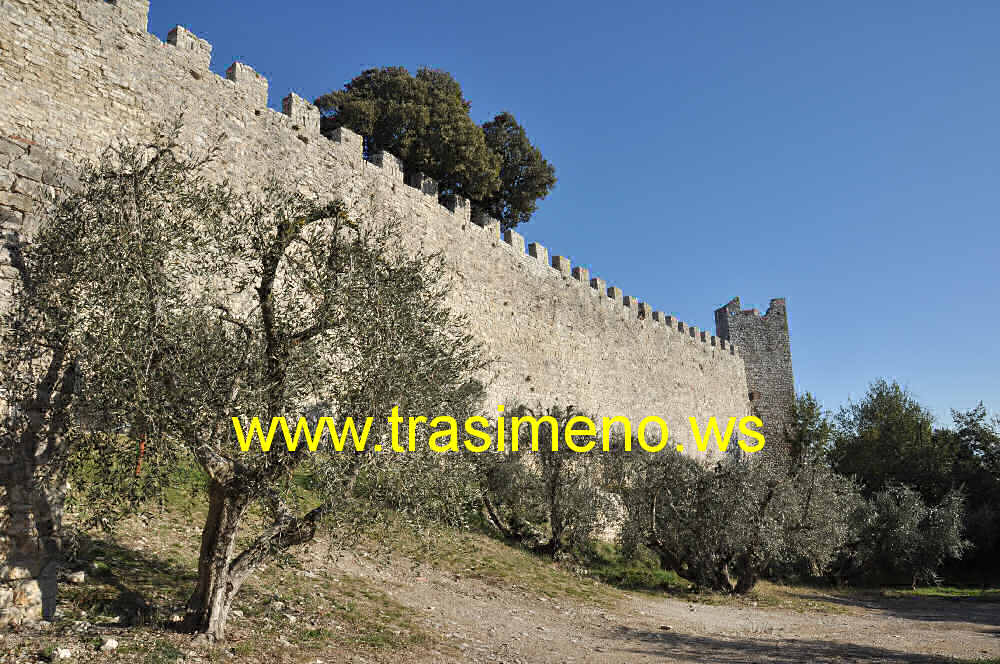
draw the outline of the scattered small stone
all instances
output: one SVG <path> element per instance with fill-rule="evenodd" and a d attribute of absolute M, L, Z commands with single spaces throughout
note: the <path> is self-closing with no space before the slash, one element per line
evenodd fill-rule
<path fill-rule="evenodd" d="M 86 576 L 84 571 L 80 570 L 75 572 L 70 573 L 67 577 L 68 582 L 76 585 L 83 584 L 85 581 Z"/>
<path fill-rule="evenodd" d="M 289 614 L 285 613 L 284 616 L 288 621 L 290 623 L 295 623 L 297 620 L 296 616 Z"/>
<path fill-rule="evenodd" d="M 205 633 L 200 633 L 195 636 L 191 641 L 191 645 L 197 648 L 210 646 L 212 643 L 212 639 Z"/>
<path fill-rule="evenodd" d="M 67 648 L 58 648 L 55 652 L 55 659 L 68 659 L 72 657 L 72 652 Z"/>
<path fill-rule="evenodd" d="M 117 649 L 119 645 L 118 641 L 113 638 L 106 638 L 100 647 L 101 652 L 111 652 Z"/>
<path fill-rule="evenodd" d="M 277 600 L 278 601 L 273 601 L 271 605 L 275 610 L 279 611 L 283 610 L 286 606 L 284 602 Z"/>

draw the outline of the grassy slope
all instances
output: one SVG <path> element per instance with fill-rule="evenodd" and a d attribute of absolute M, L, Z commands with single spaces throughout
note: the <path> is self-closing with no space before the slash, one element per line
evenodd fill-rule
<path fill-rule="evenodd" d="M 8 661 L 44 660 L 57 646 L 73 649 L 76 661 L 108 661 L 97 652 L 102 638 L 109 635 L 120 641 L 116 661 L 158 663 L 179 661 L 190 648 L 190 638 L 171 629 L 195 581 L 196 556 L 205 508 L 200 496 L 182 487 L 169 491 L 163 511 L 147 519 L 127 519 L 115 539 L 81 537 L 75 568 L 89 569 L 85 585 L 62 584 L 59 620 L 44 632 L 4 635 L 0 652 L 10 652 Z M 429 632 L 422 619 L 392 597 L 392 588 L 349 573 L 326 558 L 327 548 L 319 544 L 306 556 L 282 556 L 252 578 L 236 601 L 237 615 L 230 622 L 228 643 L 207 653 L 209 661 L 222 661 L 234 655 L 241 661 L 270 663 L 313 661 L 331 652 L 354 652 L 376 661 L 394 661 L 408 653 L 457 654 L 443 636 Z M 749 595 L 737 598 L 711 593 L 695 593 L 685 579 L 658 569 L 652 560 L 628 562 L 607 546 L 596 547 L 586 569 L 559 565 L 480 534 L 440 531 L 430 538 L 418 538 L 402 528 L 387 538 L 394 543 L 397 558 L 428 565 L 454 576 L 477 579 L 489 585 L 591 605 L 610 606 L 625 596 L 621 589 L 670 595 L 690 601 L 713 604 L 769 607 L 820 614 L 846 613 L 856 609 L 838 599 L 860 593 L 762 583 Z M 963 591 L 952 587 L 911 591 L 882 591 L 882 596 L 926 595 L 997 600 L 999 591 Z M 374 558 L 383 552 L 363 545 L 356 550 Z"/>

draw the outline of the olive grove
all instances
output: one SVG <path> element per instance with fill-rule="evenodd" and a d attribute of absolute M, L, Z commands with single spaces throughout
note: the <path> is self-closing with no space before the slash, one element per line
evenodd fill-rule
<path fill-rule="evenodd" d="M 353 191 L 341 183 L 330 183 L 337 196 L 321 202 L 268 178 L 248 193 L 205 179 L 202 168 L 214 155 L 191 157 L 178 145 L 176 125 L 146 143 L 120 142 L 83 175 L 81 189 L 47 217 L 37 237 L 23 248 L 29 285 L 19 290 L 17 309 L 33 327 L 11 326 L 20 335 L 19 353 L 42 347 L 39 357 L 16 358 L 20 382 L 46 397 L 43 409 L 29 389 L 11 393 L 26 404 L 16 429 L 45 449 L 55 480 L 64 469 L 53 456 L 71 459 L 82 450 L 114 450 L 122 440 L 141 445 L 149 476 L 180 459 L 192 459 L 207 473 L 207 516 L 202 533 L 197 583 L 188 602 L 185 626 L 211 640 L 223 639 L 229 610 L 244 581 L 278 552 L 311 540 L 322 525 L 343 538 L 386 516 L 388 504 L 418 519 L 461 520 L 476 487 L 473 465 L 457 455 L 446 460 L 426 452 L 388 453 L 385 417 L 395 405 L 404 413 L 431 412 L 462 416 L 478 408 L 483 390 L 475 375 L 485 364 L 479 347 L 444 303 L 446 288 L 436 256 L 409 255 L 399 245 L 396 220 L 379 202 L 377 192 Z M 315 427 L 318 416 L 373 421 L 366 449 L 335 450 L 329 438 L 309 449 L 239 450 L 232 419 L 285 417 L 294 428 L 301 418 Z M 306 476 L 313 490 L 308 504 L 293 488 L 295 478 Z"/>

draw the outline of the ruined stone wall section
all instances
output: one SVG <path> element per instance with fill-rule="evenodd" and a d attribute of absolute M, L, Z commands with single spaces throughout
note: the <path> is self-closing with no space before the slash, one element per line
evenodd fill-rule
<path fill-rule="evenodd" d="M 385 152 L 363 160 L 361 138 L 342 128 L 328 138 L 319 134 L 319 109 L 295 94 L 285 97 L 282 114 L 266 107 L 268 81 L 247 64 L 234 63 L 223 78 L 210 71 L 211 45 L 188 29 L 177 27 L 164 42 L 146 32 L 146 0 L 0 0 L 0 134 L 13 146 L 38 146 L 54 159 L 78 162 L 95 158 L 108 143 L 121 136 L 146 137 L 155 123 L 170 121 L 183 111 L 185 143 L 196 150 L 206 148 L 220 132 L 226 135 L 214 174 L 245 185 L 272 173 L 320 197 L 333 195 L 335 182 L 348 182 L 377 189 L 406 220 L 408 228 L 404 242 L 413 250 L 442 251 L 453 279 L 451 305 L 469 316 L 471 330 L 498 360 L 489 393 L 493 404 L 514 401 L 569 404 L 598 415 L 625 415 L 635 420 L 657 414 L 673 426 L 671 434 L 678 442 L 691 443 L 687 417 L 739 417 L 749 412 L 744 362 L 728 338 L 710 334 L 649 306 L 558 255 L 510 230 L 501 237 L 496 220 L 472 216 L 469 201 L 457 196 L 438 200 L 436 182 L 419 173 L 408 173 L 398 158 Z M 0 219 L 12 230 L 28 202 L 0 185 Z"/>
<path fill-rule="evenodd" d="M 8 304 L 12 285 L 18 277 L 16 248 L 23 237 L 30 236 L 38 226 L 41 212 L 48 203 L 55 200 L 65 192 L 77 186 L 76 180 L 72 177 L 73 165 L 55 156 L 43 147 L 26 140 L 0 136 L 0 311 L 4 311 Z M 0 410 L 5 406 L 0 394 Z"/>
<path fill-rule="evenodd" d="M 783 441 L 795 395 L 786 304 L 785 299 L 772 299 L 766 312 L 762 317 L 758 309 L 742 310 L 738 296 L 715 312 L 717 333 L 719 337 L 731 340 L 740 346 L 746 369 L 750 403 L 755 414 L 763 420 L 765 435 L 769 443 L 779 443 Z"/>
<path fill-rule="evenodd" d="M 52 597 L 51 589 L 56 582 L 55 569 L 41 567 L 39 530 L 36 511 L 27 488 L 31 482 L 12 480 L 24 477 L 30 465 L 17 457 L 17 450 L 0 449 L 0 581 L 0 628 L 42 618 L 43 597 Z M 32 234 L 37 227 L 41 207 L 77 184 L 68 174 L 71 165 L 61 160 L 42 147 L 27 141 L 0 137 L 0 312 L 8 306 L 9 288 L 19 276 L 20 261 L 17 250 L 22 234 Z M 6 415 L 9 405 L 0 385 L 0 419 Z"/>

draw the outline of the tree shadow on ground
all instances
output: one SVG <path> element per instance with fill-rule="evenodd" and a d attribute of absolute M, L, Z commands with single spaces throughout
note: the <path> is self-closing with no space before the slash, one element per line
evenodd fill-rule
<path fill-rule="evenodd" d="M 663 632 L 620 628 L 611 634 L 611 638 L 626 641 L 618 651 L 680 662 L 711 662 L 715 664 L 778 663 L 785 664 L 795 662 L 826 664 L 842 664 L 847 661 L 856 664 L 955 664 L 953 658 L 907 652 L 876 647 L 820 640 L 798 639 L 769 639 L 751 640 L 691 635 L 674 632 Z M 614 660 L 614 651 L 607 653 Z"/>
<path fill-rule="evenodd" d="M 90 578 L 81 587 L 63 583 L 60 588 L 61 604 L 71 604 L 93 615 L 117 616 L 123 625 L 142 625 L 162 622 L 185 601 L 196 581 L 195 570 L 177 561 L 165 559 L 151 553 L 130 548 L 119 543 L 82 534 L 78 536 L 79 552 L 70 563 L 70 568 L 85 569 Z"/>
<path fill-rule="evenodd" d="M 72 569 L 85 569 L 89 577 L 83 585 L 60 584 L 59 604 L 64 607 L 71 606 L 86 611 L 92 620 L 97 617 L 118 617 L 119 623 L 95 621 L 106 627 L 156 626 L 170 630 L 180 630 L 181 624 L 170 619 L 174 613 L 183 614 L 185 605 L 197 582 L 196 561 L 174 559 L 146 550 L 131 548 L 123 542 L 101 539 L 85 534 L 78 534 L 78 552 L 68 567 Z M 261 604 L 267 600 L 259 589 L 246 584 L 240 591 L 240 601 L 252 604 Z"/>
<path fill-rule="evenodd" d="M 1000 627 L 1000 600 L 954 597 L 886 597 L 873 594 L 860 594 L 856 597 L 836 595 L 817 595 L 803 594 L 798 596 L 803 599 L 877 611 L 889 616 L 908 620 L 938 622 L 948 622 L 972 624 L 982 626 L 984 632 L 997 633 L 997 630 L 984 629 L 992 627 Z"/>

